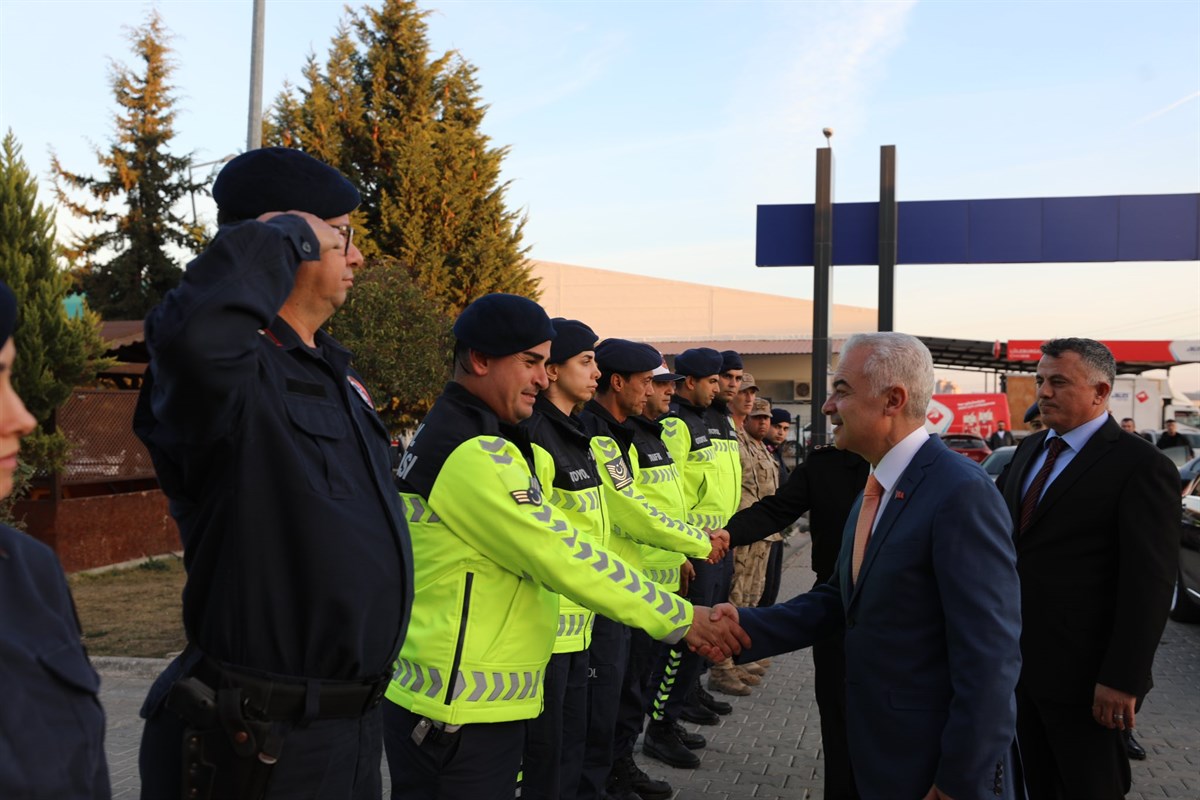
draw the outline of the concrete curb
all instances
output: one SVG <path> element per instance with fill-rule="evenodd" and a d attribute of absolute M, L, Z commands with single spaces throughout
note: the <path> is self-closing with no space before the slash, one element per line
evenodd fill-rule
<path fill-rule="evenodd" d="M 107 672 L 118 673 L 150 679 L 156 678 L 166 667 L 170 663 L 170 659 L 103 656 L 92 656 L 90 660 L 94 668 L 101 673 Z"/>

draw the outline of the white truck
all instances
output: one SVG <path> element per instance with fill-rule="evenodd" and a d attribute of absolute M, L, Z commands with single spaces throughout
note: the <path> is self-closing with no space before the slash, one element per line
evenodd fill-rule
<path fill-rule="evenodd" d="M 1128 417 L 1133 419 L 1138 430 L 1151 429 L 1162 429 L 1168 420 L 1174 420 L 1180 424 L 1197 427 L 1200 422 L 1200 410 L 1190 399 L 1173 389 L 1167 377 L 1148 377 L 1144 375 L 1117 375 L 1108 406 L 1112 414 L 1118 420 Z"/>

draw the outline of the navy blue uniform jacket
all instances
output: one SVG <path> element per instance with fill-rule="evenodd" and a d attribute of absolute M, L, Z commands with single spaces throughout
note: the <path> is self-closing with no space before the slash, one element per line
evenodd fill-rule
<path fill-rule="evenodd" d="M 65 577 L 54 553 L 43 544 L 8 527 L 0 526 L 0 683 L 4 688 L 4 698 L 0 705 L 0 798 L 55 798 L 59 800 L 95 800 L 112 797 L 104 749 L 105 718 L 98 699 L 100 679 L 88 661 L 81 642 L 79 626 Z"/>
<path fill-rule="evenodd" d="M 934 784 L 955 799 L 1014 797 L 1010 763 L 1016 716 L 1014 691 L 1020 670 L 1020 599 L 1010 518 L 999 493 L 983 470 L 933 437 L 922 446 L 893 488 L 868 545 L 857 583 L 850 585 L 850 558 L 861 496 L 851 509 L 834 578 L 809 592 L 769 608 L 739 610 L 742 623 L 754 645 L 740 660 L 751 660 L 808 646 L 844 629 L 847 673 L 847 729 L 856 784 L 862 798 L 921 798 Z"/>
<path fill-rule="evenodd" d="M 135 430 L 148 447 L 182 537 L 188 577 L 183 596 L 183 618 L 189 642 L 218 661 L 275 675 L 351 681 L 387 673 L 400 645 L 411 605 L 412 560 L 410 543 L 390 471 L 389 437 L 343 347 L 322 331 L 311 350 L 277 314 L 291 290 L 302 254 L 316 254 L 320 248 L 308 224 L 296 216 L 282 215 L 267 222 L 249 221 L 222 228 L 212 245 L 189 266 L 181 282 L 146 318 L 146 339 L 152 356 L 135 419 Z"/>

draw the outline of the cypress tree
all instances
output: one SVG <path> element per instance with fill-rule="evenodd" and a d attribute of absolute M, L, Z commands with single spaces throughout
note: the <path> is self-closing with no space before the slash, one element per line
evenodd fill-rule
<path fill-rule="evenodd" d="M 129 32 L 129 40 L 143 68 L 139 73 L 122 64 L 112 64 L 111 83 L 118 110 L 114 117 L 116 136 L 107 149 L 95 149 L 103 173 L 97 177 L 67 171 L 54 155 L 52 159 L 57 197 L 62 204 L 90 225 L 88 232 L 75 236 L 65 252 L 76 265 L 79 281 L 92 307 L 108 319 L 141 319 L 181 277 L 181 267 L 168 251 L 171 247 L 194 251 L 204 242 L 203 232 L 172 209 L 192 191 L 204 190 L 201 183 L 192 183 L 187 173 L 191 156 L 174 156 L 168 151 L 174 135 L 175 103 L 170 77 L 174 68 L 168 44 L 170 37 L 157 12 L 151 12 L 146 24 Z M 67 190 L 85 191 L 96 204 L 73 201 Z"/>
<path fill-rule="evenodd" d="M 307 85 L 298 100 L 287 91 L 278 98 L 265 133 L 271 142 L 301 148 L 338 167 L 360 187 L 364 200 L 353 220 L 364 228 L 364 255 L 386 255 L 379 268 L 403 268 L 429 298 L 453 316 L 479 295 L 497 290 L 536 297 L 538 293 L 521 243 L 523 217 L 506 208 L 499 168 L 508 148 L 493 147 L 480 129 L 486 108 L 481 102 L 474 68 L 452 52 L 432 58 L 426 35 L 425 15 L 413 0 L 386 0 L 381 7 L 351 12 L 349 28 L 342 26 L 333 42 L 323 71 L 311 56 L 303 74 Z"/>
<path fill-rule="evenodd" d="M 69 398 L 73 388 L 94 382 L 97 371 L 107 364 L 101 357 L 106 348 L 99 335 L 99 318 L 85 307 L 83 315 L 73 319 L 69 318 L 63 304 L 72 287 L 71 275 L 61 267 L 52 209 L 37 203 L 37 183 L 30 173 L 11 129 L 0 144 L 0 277 L 13 291 L 18 303 L 18 322 L 13 336 L 17 353 L 12 372 L 13 385 L 40 427 L 23 441 L 21 459 L 25 478 L 32 472 L 51 472 L 62 468 L 68 449 L 66 438 L 53 428 L 52 413 Z"/>

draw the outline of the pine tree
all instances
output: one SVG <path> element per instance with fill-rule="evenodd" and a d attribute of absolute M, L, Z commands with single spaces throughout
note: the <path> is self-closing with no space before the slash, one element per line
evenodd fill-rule
<path fill-rule="evenodd" d="M 495 148 L 480 130 L 486 107 L 481 104 L 474 68 L 451 52 L 432 59 L 426 35 L 425 15 L 413 0 L 385 0 L 381 8 L 351 12 L 349 28 L 343 26 L 333 41 L 323 72 L 311 56 L 304 72 L 306 87 L 298 100 L 287 90 L 277 99 L 265 135 L 269 142 L 300 148 L 340 168 L 361 190 L 364 202 L 353 218 L 363 230 L 364 255 L 385 254 L 380 269 L 403 268 L 429 298 L 453 315 L 478 296 L 497 290 L 537 297 L 538 292 L 521 243 L 523 217 L 506 208 L 499 168 L 508 148 Z"/>
<path fill-rule="evenodd" d="M 140 319 L 179 281 L 182 268 L 168 250 L 173 247 L 195 252 L 204 241 L 203 232 L 173 209 L 190 193 L 204 188 L 187 175 L 191 156 L 174 156 L 168 151 L 174 135 L 175 103 L 170 77 L 174 68 L 168 44 L 170 37 L 157 12 L 151 12 L 146 24 L 129 32 L 129 40 L 144 69 L 138 72 L 114 62 L 110 79 L 119 111 L 115 115 L 116 138 L 105 150 L 95 149 L 103 174 L 97 177 L 66 171 L 56 157 L 52 158 L 58 201 L 89 224 L 90 231 L 74 237 L 66 253 L 76 265 L 81 285 L 94 309 L 109 319 Z M 85 191 L 96 204 L 71 200 L 68 189 Z"/>
<path fill-rule="evenodd" d="M 13 366 L 12 379 L 14 387 L 40 425 L 22 444 L 21 460 L 29 472 L 51 472 L 62 468 L 69 446 L 64 436 L 52 428 L 52 415 L 77 386 L 90 384 L 107 362 L 100 358 L 106 348 L 99 335 L 99 317 L 85 308 L 82 317 L 69 318 L 63 304 L 72 287 L 71 275 L 61 267 L 52 210 L 37 202 L 37 185 L 21 155 L 20 147 L 11 129 L 0 144 L 0 278 L 12 289 L 17 300 L 18 322 L 13 336 L 17 354 Z"/>

